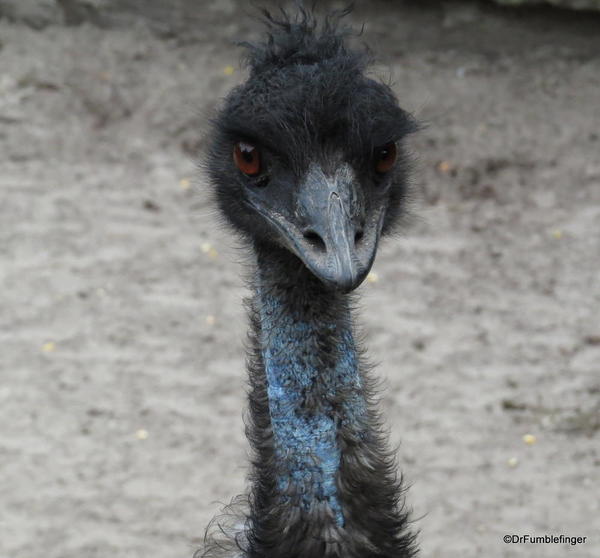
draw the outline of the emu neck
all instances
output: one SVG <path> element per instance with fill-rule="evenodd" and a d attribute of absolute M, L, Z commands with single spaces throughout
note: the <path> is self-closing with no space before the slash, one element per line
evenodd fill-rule
<path fill-rule="evenodd" d="M 321 509 L 327 515 L 332 515 L 337 525 L 343 528 L 345 521 L 343 508 L 338 488 L 341 454 L 339 429 L 344 424 L 357 424 L 356 415 L 364 412 L 364 403 L 359 395 L 361 384 L 351 323 L 348 296 L 328 291 L 306 271 L 299 261 L 259 252 L 257 294 L 260 329 L 260 345 L 263 359 L 274 452 L 277 464 L 276 487 L 283 501 L 309 512 Z"/>
<path fill-rule="evenodd" d="M 249 394 L 250 416 L 247 433 L 255 454 L 252 473 L 251 510 L 247 557 L 252 558 L 331 558 L 367 556 L 371 558 L 406 558 L 413 555 L 413 536 L 406 531 L 407 515 L 402 508 L 402 492 L 394 460 L 379 429 L 380 420 L 372 404 L 372 384 L 367 372 L 361 369 L 353 334 L 349 296 L 329 291 L 294 257 L 284 250 L 257 248 L 257 268 L 254 296 L 251 303 L 251 350 L 248 366 L 251 389 Z"/>

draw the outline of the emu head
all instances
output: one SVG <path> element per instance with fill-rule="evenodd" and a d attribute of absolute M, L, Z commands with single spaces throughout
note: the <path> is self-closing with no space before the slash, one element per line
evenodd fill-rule
<path fill-rule="evenodd" d="M 263 44 L 248 45 L 250 74 L 246 82 L 231 91 L 214 121 L 207 166 L 221 211 L 236 229 L 259 245 L 282 247 L 297 256 L 310 271 L 330 288 L 349 292 L 361 283 L 372 266 L 380 236 L 392 229 L 402 211 L 406 190 L 406 164 L 400 141 L 417 126 L 411 116 L 400 108 L 389 87 L 365 75 L 368 59 L 366 52 L 350 50 L 344 43 L 349 31 L 339 27 L 339 19 L 329 17 L 319 26 L 313 15 L 302 10 L 293 18 L 284 12 L 280 20 L 263 11 L 268 28 L 267 40 Z"/>

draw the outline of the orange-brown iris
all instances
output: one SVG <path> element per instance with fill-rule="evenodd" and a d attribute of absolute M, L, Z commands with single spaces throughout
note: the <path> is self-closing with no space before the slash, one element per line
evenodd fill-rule
<path fill-rule="evenodd" d="M 249 176 L 256 176 L 261 171 L 259 150 L 254 146 L 245 142 L 239 142 L 235 144 L 233 152 L 233 161 L 240 171 Z"/>
<path fill-rule="evenodd" d="M 376 149 L 375 154 L 375 169 L 378 173 L 382 174 L 390 171 L 396 162 L 397 154 L 396 146 L 394 142 L 391 142 Z"/>

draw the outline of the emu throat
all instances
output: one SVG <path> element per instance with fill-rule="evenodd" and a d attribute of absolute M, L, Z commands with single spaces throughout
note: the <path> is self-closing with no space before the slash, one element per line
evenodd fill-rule
<path fill-rule="evenodd" d="M 341 458 L 340 429 L 346 426 L 360 431 L 361 417 L 365 412 L 355 346 L 346 296 L 326 291 L 318 281 L 303 271 L 299 273 L 296 265 L 295 276 L 279 262 L 272 260 L 259 267 L 256 300 L 260 323 L 260 346 L 264 368 L 274 455 L 277 463 L 276 482 L 281 504 L 312 512 L 319 508 L 329 510 L 339 528 L 346 524 L 338 486 Z"/>

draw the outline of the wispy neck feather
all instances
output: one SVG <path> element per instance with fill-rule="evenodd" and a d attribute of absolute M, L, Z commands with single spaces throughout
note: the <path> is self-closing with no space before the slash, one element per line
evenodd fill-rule
<path fill-rule="evenodd" d="M 292 289 L 282 288 L 264 270 L 259 270 L 257 298 L 261 328 L 260 343 L 266 378 L 274 450 L 277 461 L 276 479 L 281 503 L 288 507 L 310 512 L 322 507 L 323 514 L 333 516 L 338 527 L 344 527 L 344 517 L 336 480 L 340 469 L 341 455 L 338 437 L 341 419 L 351 422 L 356 429 L 360 429 L 360 417 L 365 414 L 365 406 L 360 393 L 361 384 L 358 372 L 356 349 L 348 318 L 348 309 L 341 303 L 342 318 L 315 315 L 313 306 L 316 301 L 295 302 L 303 298 L 298 286 Z M 357 405 L 350 406 L 341 414 L 344 396 L 352 398 Z"/>
<path fill-rule="evenodd" d="M 402 494 L 393 457 L 386 451 L 377 416 L 370 403 L 372 388 L 368 376 L 361 366 L 353 334 L 348 296 L 326 290 L 296 258 L 282 251 L 259 249 L 255 294 L 250 304 L 252 350 L 249 363 L 250 385 L 250 420 L 247 433 L 255 453 L 251 477 L 250 512 L 243 550 L 248 557 L 288 558 L 379 557 L 408 557 L 413 555 L 412 536 L 406 533 L 407 515 L 402 509 Z"/>

